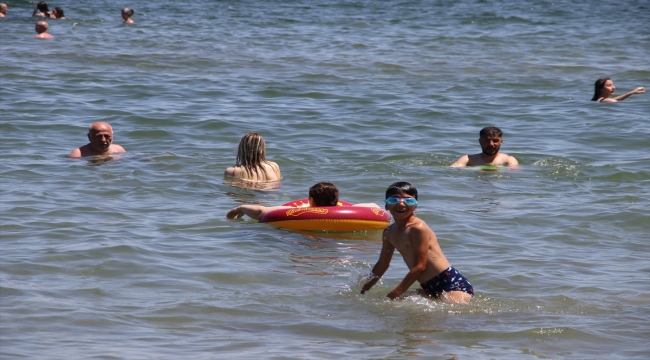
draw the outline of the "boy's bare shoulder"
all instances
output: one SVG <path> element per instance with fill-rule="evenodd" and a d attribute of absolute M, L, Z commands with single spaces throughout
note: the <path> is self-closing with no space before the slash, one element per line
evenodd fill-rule
<path fill-rule="evenodd" d="M 422 230 L 427 229 L 431 230 L 430 229 L 427 223 L 423 220 L 415 216 L 413 216 L 413 218 L 409 221 L 408 225 L 410 228 Z"/>
<path fill-rule="evenodd" d="M 433 231 L 424 220 L 414 217 L 413 221 L 410 221 L 407 227 L 409 235 L 412 238 L 430 237 L 431 234 L 435 235 Z"/>

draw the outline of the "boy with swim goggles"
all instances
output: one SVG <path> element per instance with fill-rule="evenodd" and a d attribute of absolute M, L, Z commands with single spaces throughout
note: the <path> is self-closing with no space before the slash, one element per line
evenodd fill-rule
<path fill-rule="evenodd" d="M 409 206 L 413 206 L 418 204 L 418 201 L 414 198 L 404 198 L 392 196 L 390 197 L 389 197 L 385 200 L 386 204 L 390 205 L 394 205 L 401 201 L 403 201 L 405 205 Z"/>
<path fill-rule="evenodd" d="M 424 290 L 425 295 L 448 302 L 468 303 L 473 295 L 473 288 L 471 283 L 449 263 L 441 249 L 434 232 L 430 229 L 426 223 L 414 215 L 417 204 L 417 189 L 408 182 L 396 182 L 388 187 L 386 194 L 385 207 L 392 215 L 394 223 L 385 229 L 382 238 L 382 247 L 379 258 L 361 291 L 362 294 L 371 289 L 385 273 L 389 266 L 395 249 L 401 254 L 409 270 L 403 280 L 387 296 L 391 299 L 396 299 L 406 292 L 411 285 L 418 281 Z"/>

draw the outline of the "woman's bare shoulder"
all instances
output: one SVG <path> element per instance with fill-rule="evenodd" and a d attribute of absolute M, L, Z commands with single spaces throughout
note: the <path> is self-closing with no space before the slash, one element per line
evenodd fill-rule
<path fill-rule="evenodd" d="M 237 178 L 241 178 L 241 169 L 238 167 L 228 167 L 224 172 L 224 176 L 232 177 Z"/>

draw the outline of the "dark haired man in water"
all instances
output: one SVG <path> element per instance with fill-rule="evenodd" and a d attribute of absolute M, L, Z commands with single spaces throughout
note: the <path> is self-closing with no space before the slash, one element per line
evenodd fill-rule
<path fill-rule="evenodd" d="M 89 126 L 89 131 L 87 135 L 90 142 L 87 144 L 74 150 L 70 153 L 69 157 L 73 158 L 102 155 L 109 155 L 113 153 L 122 153 L 126 150 L 121 146 L 116 144 L 112 144 L 113 138 L 113 132 L 112 128 L 108 123 L 102 122 L 96 122 Z"/>
<path fill-rule="evenodd" d="M 337 206 L 339 193 L 338 188 L 330 182 L 319 182 L 311 187 L 309 190 L 309 207 L 318 207 Z M 240 218 L 246 215 L 254 219 L 258 220 L 271 211 L 279 209 L 292 209 L 292 206 L 281 206 L 267 207 L 256 205 L 240 205 L 230 210 L 226 215 L 228 219 Z M 354 206 L 365 207 L 380 207 L 376 204 L 372 203 L 362 203 L 353 205 Z"/>
<path fill-rule="evenodd" d="M 496 127 L 485 127 L 480 132 L 479 144 L 481 145 L 482 153 L 471 155 L 464 155 L 451 165 L 453 167 L 490 165 L 493 166 L 518 166 L 518 161 L 512 156 L 499 152 L 501 146 L 503 142 L 502 135 L 502 131 Z"/>

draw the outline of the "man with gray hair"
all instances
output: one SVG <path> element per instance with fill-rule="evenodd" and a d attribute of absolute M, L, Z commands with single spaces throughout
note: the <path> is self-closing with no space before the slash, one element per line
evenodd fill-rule
<path fill-rule="evenodd" d="M 96 122 L 89 126 L 89 131 L 87 135 L 90 142 L 87 144 L 74 150 L 70 153 L 69 157 L 76 158 L 90 156 L 106 156 L 115 153 L 122 153 L 127 151 L 121 146 L 116 144 L 112 144 L 113 138 L 113 132 L 112 128 L 108 123 L 102 122 Z"/>

